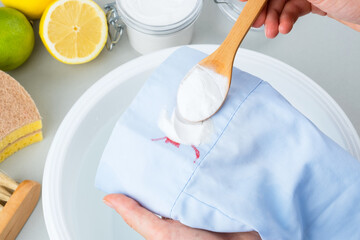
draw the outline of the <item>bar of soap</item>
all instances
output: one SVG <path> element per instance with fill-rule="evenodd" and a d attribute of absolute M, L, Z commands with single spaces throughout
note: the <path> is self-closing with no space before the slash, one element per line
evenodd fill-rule
<path fill-rule="evenodd" d="M 43 139 L 42 130 L 42 121 L 38 110 L 32 98 L 22 86 L 13 78 L 4 72 L 0 71 L 0 162 L 1 162 L 17 151 L 29 145 L 42 140 Z"/>

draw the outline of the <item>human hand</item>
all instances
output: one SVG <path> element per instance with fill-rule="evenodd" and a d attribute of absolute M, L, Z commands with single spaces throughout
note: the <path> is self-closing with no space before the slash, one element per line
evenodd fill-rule
<path fill-rule="evenodd" d="M 277 36 L 279 32 L 283 34 L 286 34 L 290 32 L 294 24 L 298 18 L 309 13 L 315 13 L 323 16 L 327 15 L 360 32 L 360 1 L 356 0 L 268 0 L 267 7 L 266 5 L 253 25 L 255 27 L 259 27 L 265 24 L 265 33 L 267 38 L 273 38 Z M 239 0 L 244 2 L 248 0 Z"/>
<path fill-rule="evenodd" d="M 255 232 L 233 233 L 216 233 L 198 229 L 194 229 L 186 226 L 177 221 L 169 219 L 162 219 L 158 217 L 138 204 L 136 201 L 121 194 L 111 194 L 104 197 L 104 202 L 119 213 L 127 224 L 140 234 L 147 240 L 261 240 L 260 236 Z"/>

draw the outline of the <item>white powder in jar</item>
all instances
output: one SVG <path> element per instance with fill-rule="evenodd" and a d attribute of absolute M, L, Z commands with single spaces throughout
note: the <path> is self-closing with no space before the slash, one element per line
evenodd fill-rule
<path fill-rule="evenodd" d="M 198 122 L 208 118 L 214 114 L 221 106 L 226 96 L 229 87 L 228 78 L 212 70 L 199 65 L 196 65 L 180 83 L 177 96 L 177 109 L 180 116 L 185 119 L 192 122 Z"/>
<path fill-rule="evenodd" d="M 121 0 L 121 5 L 122 7 L 130 17 L 144 24 L 155 26 L 164 26 L 177 23 L 187 18 L 194 10 L 197 4 L 198 0 Z"/>

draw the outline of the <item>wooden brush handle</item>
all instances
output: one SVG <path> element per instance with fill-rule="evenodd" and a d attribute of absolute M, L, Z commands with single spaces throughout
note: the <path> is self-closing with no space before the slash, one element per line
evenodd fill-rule
<path fill-rule="evenodd" d="M 239 47 L 244 38 L 264 6 L 265 6 L 266 0 L 248 0 L 231 30 L 224 41 L 218 49 L 211 55 L 200 62 L 200 65 L 206 66 L 210 66 L 215 67 L 216 72 L 226 76 L 228 72 L 231 72 L 232 67 L 234 58 Z M 223 62 L 218 62 L 219 59 Z M 213 64 L 215 62 L 215 66 Z"/>
<path fill-rule="evenodd" d="M 0 240 L 14 240 L 24 225 L 31 214 L 37 203 L 39 199 L 40 195 L 41 188 L 40 184 L 34 181 L 26 180 L 21 182 L 12 195 L 1 212 L 0 213 Z"/>

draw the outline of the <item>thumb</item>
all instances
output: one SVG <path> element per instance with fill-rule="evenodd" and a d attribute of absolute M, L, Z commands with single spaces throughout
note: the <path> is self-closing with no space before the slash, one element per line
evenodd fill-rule
<path fill-rule="evenodd" d="M 356 24 L 349 22 L 344 21 L 339 19 L 334 18 L 336 17 L 328 16 L 331 17 L 336 20 L 353 29 L 359 32 L 360 32 L 360 24 Z"/>
<path fill-rule="evenodd" d="M 121 194 L 111 194 L 106 196 L 105 196 L 103 200 L 105 204 L 114 209 L 120 214 L 126 223 L 145 238 L 147 239 L 150 238 L 158 232 L 162 228 L 164 223 L 161 219 L 151 212 L 144 208 L 138 203 L 134 200 Z"/>
<path fill-rule="evenodd" d="M 317 8 L 331 16 L 336 19 L 357 24 L 360 24 L 360 1 L 356 0 L 306 0 L 313 5 L 313 8 Z"/>

